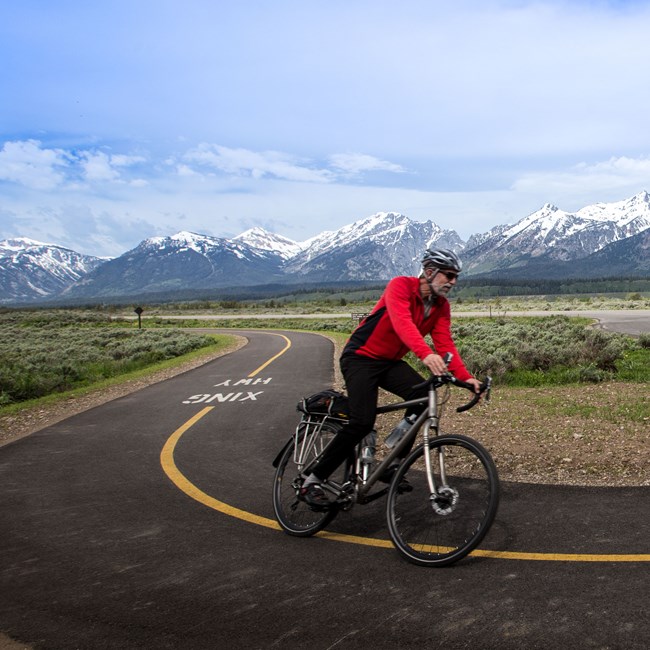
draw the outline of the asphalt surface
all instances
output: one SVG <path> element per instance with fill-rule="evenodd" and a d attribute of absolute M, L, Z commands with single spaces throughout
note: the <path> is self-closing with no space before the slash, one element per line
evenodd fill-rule
<path fill-rule="evenodd" d="M 340 514 L 328 529 L 339 537 L 291 538 L 274 525 L 271 502 L 272 460 L 297 423 L 296 401 L 333 383 L 332 343 L 308 333 L 250 332 L 247 346 L 199 368 L 88 411 L 0 448 L 0 632 L 36 648 L 287 649 L 402 648 L 649 648 L 650 634 L 647 612 L 650 569 L 650 488 L 590 488 L 504 484 L 497 520 L 476 554 L 447 569 L 426 569 L 406 563 L 388 543 L 383 500 Z"/>

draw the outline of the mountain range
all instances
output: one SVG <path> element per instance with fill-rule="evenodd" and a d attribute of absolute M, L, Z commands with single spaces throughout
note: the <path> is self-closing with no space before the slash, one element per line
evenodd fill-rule
<path fill-rule="evenodd" d="M 117 258 L 109 259 L 83 255 L 59 246 L 22 238 L 0 241 L 0 304 L 31 304 L 52 301 L 106 301 L 162 295 L 205 292 L 236 287 L 361 282 L 379 283 L 399 274 L 417 274 L 422 253 L 428 247 L 450 248 L 462 255 L 465 276 L 528 279 L 592 278 L 650 276 L 650 195 L 644 191 L 622 202 L 593 204 L 570 214 L 550 204 L 511 225 L 500 225 L 464 241 L 454 230 L 444 230 L 431 221 L 417 222 L 394 212 L 379 213 L 334 231 L 326 231 L 306 241 L 296 242 L 256 227 L 230 239 L 183 232 L 167 237 L 151 237 Z"/>

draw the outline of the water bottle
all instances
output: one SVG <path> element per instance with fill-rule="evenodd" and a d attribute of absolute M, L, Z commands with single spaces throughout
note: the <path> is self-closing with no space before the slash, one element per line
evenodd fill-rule
<path fill-rule="evenodd" d="M 390 449 L 394 448 L 409 429 L 417 417 L 413 413 L 413 415 L 403 418 L 385 439 L 384 444 Z"/>
<path fill-rule="evenodd" d="M 361 459 L 364 464 L 370 464 L 373 462 L 376 448 L 377 433 L 374 429 L 363 439 L 362 444 Z"/>

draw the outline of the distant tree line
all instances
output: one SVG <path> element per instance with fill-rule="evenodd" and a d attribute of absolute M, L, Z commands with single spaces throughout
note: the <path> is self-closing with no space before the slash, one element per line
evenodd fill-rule
<path fill-rule="evenodd" d="M 40 303 L 36 306 L 55 308 L 69 307 L 78 308 L 94 308 L 99 305 L 119 307 L 135 304 L 148 305 L 157 305 L 173 303 L 236 303 L 271 300 L 287 302 L 317 302 L 329 297 L 339 302 L 343 298 L 346 302 L 360 302 L 377 299 L 385 287 L 387 281 L 372 283 L 365 282 L 327 282 L 317 283 L 275 284 L 240 287 L 223 287 L 210 290 L 179 290 L 138 295 L 101 297 L 94 301 L 87 300 L 69 301 L 57 300 Z M 582 280 L 569 279 L 565 280 L 502 279 L 462 276 L 453 295 L 460 298 L 521 296 L 528 295 L 562 295 L 650 293 L 650 277 L 607 278 Z"/>
<path fill-rule="evenodd" d="M 487 297 L 529 295 L 563 295 L 586 294 L 639 293 L 650 292 L 650 278 L 605 278 L 589 280 L 511 280 L 488 278 L 483 279 L 469 277 L 463 278 L 455 292 L 455 296 L 466 297 Z"/>

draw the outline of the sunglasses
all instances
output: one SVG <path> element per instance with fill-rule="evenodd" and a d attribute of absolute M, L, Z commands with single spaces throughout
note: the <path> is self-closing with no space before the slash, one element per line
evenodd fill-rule
<path fill-rule="evenodd" d="M 459 276 L 459 274 L 455 272 L 441 269 L 440 272 L 441 273 L 446 276 L 448 280 L 457 280 Z"/>

